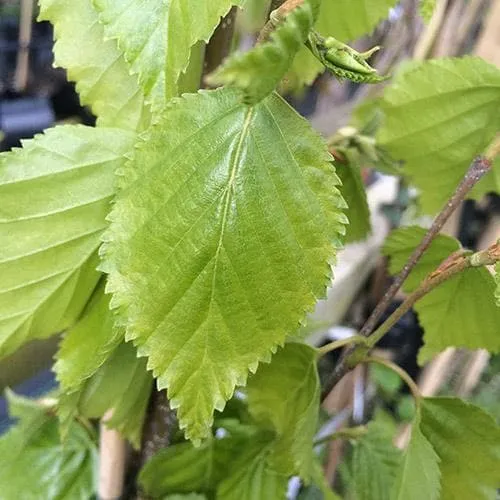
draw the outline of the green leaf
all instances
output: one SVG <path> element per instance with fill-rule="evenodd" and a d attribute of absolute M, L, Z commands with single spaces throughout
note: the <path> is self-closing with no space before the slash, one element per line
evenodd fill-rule
<path fill-rule="evenodd" d="M 435 9 L 436 5 L 436 0 L 420 0 L 419 10 L 422 17 L 425 23 L 429 23 L 431 19 Z"/>
<path fill-rule="evenodd" d="M 450 346 L 465 347 L 471 349 L 483 348 L 493 352 L 500 352 L 500 338 L 498 334 L 498 324 L 500 324 L 500 309 L 496 307 L 493 299 L 495 287 L 494 279 L 486 268 L 470 268 L 443 283 L 422 298 L 414 305 L 424 332 L 424 345 L 419 353 L 419 361 L 424 362 L 434 354 Z M 420 282 L 453 252 L 459 248 L 459 244 L 452 238 L 440 234 L 432 243 L 410 275 L 404 286 L 405 291 L 413 291 Z M 426 232 L 422 228 L 410 227 L 394 231 L 387 240 L 382 253 L 391 257 L 390 270 L 393 274 L 399 272 L 410 254 Z"/>
<path fill-rule="evenodd" d="M 7 396 L 11 416 L 20 419 L 6 434 L 0 437 L 0 489 L 2 499 L 9 500 L 25 499 L 30 500 L 42 499 L 53 500 L 86 500 L 94 496 L 94 472 L 97 466 L 97 451 L 94 443 L 84 428 L 76 423 L 71 426 L 67 439 L 61 444 L 57 419 L 50 410 L 8 392 Z"/>
<path fill-rule="evenodd" d="M 277 472 L 269 466 L 269 458 L 274 445 L 265 434 L 256 437 L 243 447 L 240 454 L 234 461 L 224 480 L 218 485 L 216 500 L 260 500 L 265 499 L 286 500 L 288 477 Z"/>
<path fill-rule="evenodd" d="M 188 67 L 191 48 L 200 40 L 207 42 L 218 24 L 221 17 L 225 15 L 233 5 L 241 6 L 244 0 L 212 0 L 204 2 L 197 0 L 94 0 L 95 7 L 101 12 L 100 20 L 104 23 L 106 35 L 118 41 L 118 45 L 122 50 L 133 74 L 137 74 L 145 95 L 155 111 L 162 108 L 168 99 L 178 94 L 178 82 L 181 75 Z"/>
<path fill-rule="evenodd" d="M 206 500 L 206 496 L 195 493 L 189 493 L 191 494 L 179 495 L 170 495 L 164 498 L 163 500 Z"/>
<path fill-rule="evenodd" d="M 245 94 L 245 102 L 249 104 L 255 104 L 270 94 L 275 89 L 290 67 L 295 56 L 303 46 L 310 30 L 313 26 L 319 0 L 305 0 L 302 4 L 292 10 L 280 23 L 272 33 L 269 40 L 259 44 L 249 51 L 242 54 L 238 53 L 229 57 L 218 70 L 208 77 L 208 82 L 214 85 L 233 85 L 243 90 Z"/>
<path fill-rule="evenodd" d="M 126 168 L 124 185 L 136 180 L 121 192 L 114 207 L 105 255 L 106 267 L 110 273 L 109 288 L 114 294 L 112 304 L 126 322 L 128 339 L 139 345 L 139 354 L 149 357 L 148 366 L 158 379 L 159 389 L 167 388 L 172 407 L 177 408 L 180 424 L 189 438 L 198 439 L 208 436 L 214 408 L 221 410 L 237 385 L 244 384 L 249 370 L 255 371 L 259 362 L 269 360 L 272 353 L 298 325 L 330 282 L 330 266 L 344 226 L 343 201 L 337 189 L 338 180 L 324 144 L 305 120 L 300 117 L 276 94 L 251 109 L 240 103 L 240 94 L 230 88 L 182 96 L 173 101 L 149 135 L 136 149 L 135 160 Z"/>
<path fill-rule="evenodd" d="M 340 190 L 348 206 L 346 213 L 349 222 L 345 239 L 346 243 L 358 241 L 366 238 L 369 234 L 371 230 L 370 217 L 370 213 L 367 200 L 365 187 L 362 178 L 359 163 L 356 162 L 356 156 L 354 151 L 349 150 L 345 152 L 347 164 L 339 161 L 335 163 L 337 173 L 342 183 Z"/>
<path fill-rule="evenodd" d="M 318 75 L 324 71 L 324 67 L 322 63 L 315 58 L 307 47 L 302 46 L 296 54 L 291 65 L 283 79 L 282 83 L 280 87 L 280 92 L 286 92 L 294 94 L 298 93 L 304 89 L 304 87 L 312 85 Z"/>
<path fill-rule="evenodd" d="M 368 426 L 368 432 L 361 438 L 352 443 L 352 452 L 347 458 L 342 476 L 348 480 L 347 488 L 356 500 L 387 500 L 390 496 L 400 459 L 400 452 L 392 445 L 392 436 L 387 432 L 387 428 L 382 424 L 373 420 Z"/>
<path fill-rule="evenodd" d="M 500 483 L 500 428 L 491 416 L 479 408 L 459 399 L 449 398 L 424 398 L 422 402 L 422 413 L 421 432 L 433 447 L 440 460 L 439 466 L 441 473 L 441 500 L 454 500 L 458 498 L 480 500 L 493 500 L 496 496 L 496 491 Z"/>
<path fill-rule="evenodd" d="M 0 259 L 0 357 L 11 353 L 28 340 L 47 337 L 71 326 L 77 320 L 101 276 L 95 269 L 98 263 L 97 251 L 114 190 L 114 171 L 122 162 L 123 155 L 132 148 L 135 138 L 134 134 L 116 129 L 98 129 L 81 126 L 60 126 L 48 130 L 45 134 L 23 143 L 23 148 L 0 154 Z"/>
<path fill-rule="evenodd" d="M 249 379 L 247 390 L 249 411 L 259 425 L 266 427 L 276 432 L 277 438 L 270 461 L 276 471 L 286 474 L 297 474 L 307 481 L 311 478 L 314 459 L 313 440 L 317 427 L 319 408 L 320 385 L 316 365 L 316 350 L 305 344 L 289 343 L 274 355 L 270 364 L 261 365 L 256 374 Z"/>
<path fill-rule="evenodd" d="M 403 288 L 408 293 L 414 291 L 419 285 L 430 273 L 434 272 L 443 261 L 453 253 L 460 249 L 461 245 L 456 239 L 440 233 L 433 241 L 428 249 L 423 255 L 404 283 Z M 394 275 L 398 274 L 402 269 L 412 252 L 420 243 L 427 232 L 424 228 L 417 226 L 408 226 L 392 231 L 384 243 L 382 250 L 383 255 L 390 257 L 389 266 L 390 273 Z"/>
<path fill-rule="evenodd" d="M 68 78 L 75 82 L 82 104 L 90 106 L 93 112 L 98 117 L 97 124 L 104 126 L 110 126 L 133 130 L 144 129 L 150 121 L 149 111 L 144 104 L 144 97 L 135 76 L 130 75 L 128 67 L 114 40 L 104 40 L 104 29 L 98 22 L 98 14 L 91 5 L 92 0 L 80 0 L 69 2 L 65 0 L 40 0 L 40 20 L 49 20 L 54 26 L 56 42 L 54 46 L 55 63 L 67 69 Z"/>
<path fill-rule="evenodd" d="M 80 414 L 89 418 L 101 418 L 110 410 L 112 410 L 112 416 L 106 420 L 106 426 L 120 431 L 135 447 L 139 449 L 143 424 L 153 382 L 151 375 L 146 369 L 146 360 L 137 358 L 136 349 L 130 344 L 121 342 L 109 358 L 99 369 L 84 385 L 73 400 L 77 407 Z"/>
<path fill-rule="evenodd" d="M 321 34 L 325 36 L 333 36 L 338 39 L 345 42 L 356 39 L 363 35 L 371 33 L 378 23 L 382 20 L 388 17 L 389 9 L 397 4 L 397 0 L 322 0 L 321 7 L 316 27 Z"/>
<path fill-rule="evenodd" d="M 391 500 L 420 500 L 424 498 L 427 500 L 438 500 L 440 491 L 440 472 L 439 465 L 440 459 L 429 442 L 423 434 L 420 428 L 421 418 L 417 415 L 412 427 L 411 439 L 398 472 L 397 478 L 392 491 Z"/>
<path fill-rule="evenodd" d="M 102 282 L 94 293 L 85 310 L 79 322 L 70 330 L 65 335 L 56 354 L 56 362 L 53 367 L 62 392 L 71 393 L 81 388 L 85 381 L 97 372 L 117 346 L 122 339 L 124 334 L 123 330 L 113 327 L 113 319 L 109 311 L 109 296 L 104 295 L 104 282 Z"/>
<path fill-rule="evenodd" d="M 221 480 L 227 476 L 228 471 L 237 455 L 241 452 L 242 447 L 246 446 L 250 443 L 229 437 L 225 437 L 221 439 L 211 438 L 207 439 L 201 446 L 196 448 L 189 442 L 173 445 L 162 450 L 147 462 L 141 471 L 139 478 L 139 484 L 146 493 L 154 498 L 158 498 L 169 493 L 188 493 L 192 491 L 199 491 L 209 493 L 213 493 Z"/>
<path fill-rule="evenodd" d="M 383 104 L 385 119 L 378 135 L 379 142 L 396 158 L 405 160 L 404 172 L 421 192 L 421 204 L 425 213 L 434 213 L 441 209 L 464 175 L 473 158 L 484 150 L 500 128 L 500 115 L 497 111 L 500 104 L 500 70 L 477 57 L 466 57 L 459 59 L 441 59 L 423 62 L 400 74 L 385 92 Z"/>

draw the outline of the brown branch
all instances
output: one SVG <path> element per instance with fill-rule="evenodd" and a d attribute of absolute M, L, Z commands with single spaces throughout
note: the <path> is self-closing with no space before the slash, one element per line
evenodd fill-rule
<path fill-rule="evenodd" d="M 268 40 L 271 34 L 276 28 L 280 21 L 289 13 L 294 9 L 298 7 L 303 4 L 304 0 L 288 0 L 284 1 L 277 1 L 273 2 L 272 6 L 278 5 L 278 7 L 271 10 L 271 14 L 269 19 L 260 32 L 257 38 L 256 44 L 262 43 Z"/>

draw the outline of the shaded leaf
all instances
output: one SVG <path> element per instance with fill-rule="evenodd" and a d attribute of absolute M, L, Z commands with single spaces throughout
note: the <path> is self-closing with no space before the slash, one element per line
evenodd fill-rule
<path fill-rule="evenodd" d="M 140 447 L 141 432 L 152 387 L 153 380 L 151 375 L 146 369 L 146 360 L 137 358 L 136 349 L 130 344 L 121 342 L 109 358 L 99 369 L 84 385 L 78 393 L 78 401 L 74 400 L 77 406 L 79 413 L 89 418 L 100 418 L 106 414 L 108 410 L 112 410 L 112 416 L 106 419 L 106 427 L 118 429 L 136 448 Z"/>
<path fill-rule="evenodd" d="M 198 0 L 94 0 L 95 7 L 101 12 L 100 20 L 104 23 L 106 35 L 118 41 L 118 45 L 122 50 L 133 74 L 137 74 L 144 92 L 155 111 L 162 108 L 168 99 L 178 94 L 178 81 L 181 75 L 188 67 L 191 48 L 200 40 L 207 42 L 221 19 L 233 5 L 242 5 L 243 0 L 212 0 L 202 3 Z"/>
<path fill-rule="evenodd" d="M 276 432 L 277 438 L 270 461 L 276 471 L 286 474 L 297 474 L 307 481 L 311 478 L 314 459 L 313 440 L 317 427 L 319 408 L 320 385 L 316 365 L 317 351 L 308 345 L 297 343 L 288 343 L 273 356 L 271 364 L 262 364 L 255 375 L 249 379 L 247 390 L 249 411 L 259 425 L 264 426 Z"/>
<path fill-rule="evenodd" d="M 383 103 L 385 119 L 378 135 L 379 142 L 396 158 L 405 160 L 404 172 L 421 191 L 421 205 L 426 214 L 440 210 L 466 172 L 473 158 L 484 150 L 500 128 L 500 115 L 497 111 L 500 104 L 500 70 L 477 57 L 465 57 L 458 59 L 440 59 L 423 62 L 400 74 L 385 92 Z"/>
<path fill-rule="evenodd" d="M 40 20 L 49 20 L 54 26 L 56 42 L 54 46 L 55 64 L 67 69 L 68 78 L 76 83 L 76 88 L 83 105 L 89 105 L 97 118 L 97 124 L 104 126 L 111 126 L 135 130 L 145 128 L 149 122 L 149 111 L 144 104 L 144 97 L 135 76 L 130 75 L 128 67 L 114 40 L 104 41 L 104 29 L 98 22 L 98 14 L 92 6 L 92 0 L 80 0 L 69 2 L 65 0 L 40 0 Z"/>
<path fill-rule="evenodd" d="M 60 441 L 58 421 L 54 414 L 48 409 L 8 392 L 7 396 L 11 416 L 20 419 L 6 434 L 0 437 L 0 496 L 6 500 L 36 500 L 41 498 L 49 500 L 86 500 L 94 496 L 94 472 L 97 466 L 97 452 L 95 444 L 84 428 L 75 422 L 72 426 L 64 443 Z"/>
<path fill-rule="evenodd" d="M 433 241 L 428 249 L 423 255 L 404 283 L 403 288 L 406 292 L 410 292 L 416 289 L 419 285 L 430 273 L 434 272 L 443 261 L 453 253 L 460 249 L 461 245 L 456 239 L 440 233 Z M 389 264 L 389 270 L 391 274 L 395 275 L 400 272 L 413 251 L 420 243 L 428 230 L 418 226 L 407 226 L 392 231 L 384 243 L 382 250 L 383 255 L 390 257 Z"/>
<path fill-rule="evenodd" d="M 167 388 L 172 408 L 178 408 L 180 424 L 189 438 L 198 439 L 208 435 L 214 408 L 221 410 L 237 385 L 244 384 L 249 370 L 255 371 L 259 361 L 269 360 L 271 353 L 299 323 L 323 293 L 330 279 L 330 266 L 346 220 L 340 208 L 345 205 L 336 187 L 338 181 L 325 146 L 307 123 L 276 94 L 251 109 L 241 104 L 238 91 L 223 89 L 185 96 L 172 102 L 147 140 L 138 145 L 134 162 L 127 166 L 124 179 L 137 179 L 121 192 L 115 205 L 105 253 L 106 268 L 110 272 L 109 287 L 114 294 L 112 304 L 126 322 L 128 339 L 139 345 L 139 353 L 149 357 L 148 366 L 158 379 L 159 388 Z"/>
<path fill-rule="evenodd" d="M 245 95 L 245 102 L 253 104 L 263 99 L 275 89 L 291 65 L 295 56 L 302 47 L 314 22 L 319 0 L 305 0 L 302 4 L 292 10 L 280 23 L 272 33 L 269 40 L 259 44 L 249 51 L 242 54 L 238 53 L 230 56 L 208 79 L 209 83 L 216 85 L 233 85 L 243 90 Z"/>
<path fill-rule="evenodd" d="M 399 468 L 398 475 L 392 491 L 391 500 L 420 500 L 424 498 L 427 500 L 438 500 L 440 497 L 440 472 L 439 465 L 440 459 L 429 442 L 422 433 L 420 426 L 420 416 L 417 416 L 413 424 L 411 438 L 403 460 Z"/>
<path fill-rule="evenodd" d="M 392 445 L 392 435 L 388 433 L 385 425 L 373 420 L 368 426 L 368 432 L 362 437 L 352 443 L 352 450 L 344 465 L 344 471 L 341 470 L 344 482 L 347 478 L 347 487 L 350 494 L 357 500 L 387 500 L 390 496 L 400 460 L 400 452 Z"/>
<path fill-rule="evenodd" d="M 422 402 L 422 413 L 421 432 L 433 447 L 440 460 L 439 466 L 441 473 L 441 500 L 454 500 L 458 498 L 480 500 L 490 500 L 496 498 L 496 491 L 500 483 L 500 428 L 492 417 L 479 408 L 459 399 L 449 398 L 424 398 Z"/>
<path fill-rule="evenodd" d="M 367 200 L 365 187 L 362 178 L 359 163 L 356 162 L 356 156 L 354 151 L 346 151 L 346 163 L 339 161 L 335 163 L 336 168 L 336 172 L 342 183 L 339 189 L 347 204 L 348 208 L 346 214 L 349 221 L 346 234 L 345 242 L 348 243 L 365 239 L 369 234 L 371 230 L 370 217 L 370 213 Z"/>
<path fill-rule="evenodd" d="M 397 4 L 397 0 L 322 0 L 321 7 L 316 26 L 319 32 L 325 36 L 333 36 L 338 39 L 345 42 L 356 39 L 361 36 L 366 34 L 370 34 L 379 22 L 388 17 L 389 9 Z"/>
<path fill-rule="evenodd" d="M 135 138 L 134 134 L 119 130 L 68 125 L 53 128 L 32 140 L 23 142 L 23 148 L 0 154 L 0 242 L 0 276 L 0 357 L 11 353 L 28 340 L 47 337 L 71 326 L 80 315 L 101 276 L 95 269 L 98 263 L 97 251 L 114 190 L 114 171 L 122 162 L 123 155 L 131 149 Z"/>
<path fill-rule="evenodd" d="M 422 298 L 414 305 L 424 332 L 424 345 L 419 353 L 419 361 L 424 362 L 434 354 L 450 346 L 465 347 L 472 349 L 484 348 L 493 352 L 500 352 L 500 338 L 498 334 L 498 326 L 500 322 L 500 309 L 496 307 L 493 298 L 495 287 L 494 279 L 486 268 L 470 268 L 443 283 Z M 420 282 L 453 252 L 460 247 L 457 241 L 447 236 L 438 235 L 410 275 L 404 286 L 405 291 L 413 291 Z M 412 251 L 420 241 L 425 232 L 422 228 L 410 227 L 397 230 L 391 233 L 384 246 L 383 253 L 391 257 L 390 270 L 393 274 L 399 272 Z"/>
<path fill-rule="evenodd" d="M 269 457 L 272 452 L 272 443 L 266 435 L 256 436 L 256 437 L 243 447 L 240 454 L 234 461 L 226 477 L 219 485 L 217 491 L 217 500 L 257 500 L 268 499 L 285 500 L 288 481 L 288 477 L 278 473 L 269 466 Z"/>

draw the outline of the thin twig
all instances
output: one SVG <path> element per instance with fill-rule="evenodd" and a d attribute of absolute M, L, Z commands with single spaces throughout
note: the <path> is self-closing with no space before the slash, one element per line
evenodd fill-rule
<path fill-rule="evenodd" d="M 445 17 L 446 10 L 448 4 L 448 0 L 438 0 L 434 12 L 430 21 L 416 45 L 413 54 L 413 59 L 418 61 L 425 60 L 429 55 L 437 35 Z"/>
<path fill-rule="evenodd" d="M 19 47 L 17 57 L 16 67 L 14 77 L 14 87 L 17 92 L 21 92 L 25 90 L 27 84 L 29 72 L 29 49 L 32 35 L 33 9 L 33 0 L 21 0 L 21 7 L 19 33 Z"/>
<path fill-rule="evenodd" d="M 365 344 L 367 343 L 367 338 L 359 335 L 355 335 L 350 337 L 331 342 L 317 349 L 319 358 L 323 356 L 330 352 L 349 345 L 353 345 L 362 343 Z"/>
<path fill-rule="evenodd" d="M 337 439 L 356 439 L 361 437 L 366 434 L 368 430 L 366 426 L 359 426 L 347 428 L 343 428 L 336 431 L 320 438 L 314 441 L 314 447 L 328 442 Z"/>
<path fill-rule="evenodd" d="M 368 352 L 413 306 L 417 301 L 441 284 L 467 269 L 473 267 L 479 267 L 493 264 L 500 261 L 500 243 L 496 243 L 485 250 L 468 255 L 456 254 L 453 262 L 448 258 L 432 273 L 424 280 L 416 290 L 407 297 L 404 301 L 367 339 L 367 344 L 360 344 L 348 349 L 334 371 L 325 384 L 322 399 L 326 397 L 338 381 L 350 370 L 365 359 Z"/>
<path fill-rule="evenodd" d="M 271 11 L 271 15 L 269 19 L 260 32 L 257 38 L 256 44 L 262 43 L 268 40 L 272 32 L 276 29 L 277 25 L 277 20 L 283 19 L 289 12 L 303 4 L 304 0 L 287 0 L 283 2 L 276 2 L 272 5 L 280 4 L 277 8 Z"/>

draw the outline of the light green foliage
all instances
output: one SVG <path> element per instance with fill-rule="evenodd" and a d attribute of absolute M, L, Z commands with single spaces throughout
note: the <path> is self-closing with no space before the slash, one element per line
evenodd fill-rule
<path fill-rule="evenodd" d="M 431 20 L 436 4 L 436 0 L 420 0 L 420 14 L 426 23 L 427 23 Z"/>
<path fill-rule="evenodd" d="M 140 445 L 141 432 L 146 410 L 150 395 L 153 381 L 151 375 L 146 369 L 146 360 L 137 358 L 136 350 L 131 344 L 121 343 L 113 352 L 108 359 L 83 386 L 78 392 L 70 394 L 66 404 L 75 404 L 79 414 L 91 418 L 99 418 L 106 414 L 108 410 L 112 410 L 112 417 L 106 420 L 106 425 L 111 428 L 117 428 L 137 449 Z"/>
<path fill-rule="evenodd" d="M 333 261 L 340 234 L 344 231 L 345 216 L 340 210 L 345 204 L 337 189 L 338 181 L 325 146 L 319 137 L 279 96 L 273 95 L 255 107 L 249 108 L 240 103 L 240 93 L 228 89 L 183 96 L 173 101 L 147 139 L 138 145 L 134 161 L 124 171 L 124 179 L 136 179 L 134 183 L 120 193 L 114 207 L 105 255 L 109 276 L 109 288 L 114 294 L 112 305 L 126 322 L 127 338 L 139 345 L 139 353 L 149 357 L 148 366 L 158 378 L 159 388 L 167 388 L 172 407 L 177 408 L 181 426 L 189 438 L 198 439 L 207 436 L 214 408 L 222 410 L 237 384 L 244 384 L 249 370 L 255 371 L 259 361 L 269 360 L 271 354 L 297 326 L 319 297 L 323 296 L 331 275 L 329 263 Z"/>
<path fill-rule="evenodd" d="M 419 361 L 424 362 L 434 354 L 450 346 L 466 347 L 472 349 L 484 348 L 494 352 L 500 351 L 500 338 L 498 334 L 498 326 L 500 322 L 500 309 L 496 307 L 493 299 L 495 287 L 494 279 L 486 268 L 470 268 L 443 283 L 415 303 L 415 308 L 424 331 L 424 345 L 419 354 Z M 453 252 L 459 248 L 459 243 L 447 236 L 441 235 L 436 238 L 412 272 L 404 286 L 405 291 L 413 291 L 427 274 L 433 271 Z M 383 253 L 391 258 L 390 271 L 394 274 L 400 271 L 405 262 L 424 234 L 424 230 L 411 227 L 397 230 L 391 233 L 384 246 Z"/>
<path fill-rule="evenodd" d="M 373 420 L 368 426 L 368 432 L 361 438 L 352 442 L 352 449 L 342 466 L 341 473 L 349 494 L 348 498 L 354 498 L 358 500 L 387 500 L 390 496 L 396 473 L 401 456 L 399 451 L 392 445 L 392 436 L 385 425 Z"/>
<path fill-rule="evenodd" d="M 10 416 L 20 419 L 6 434 L 0 437 L 0 495 L 3 500 L 38 500 L 42 498 L 48 500 L 86 500 L 94 496 L 94 472 L 97 465 L 97 453 L 95 445 L 87 430 L 77 423 L 73 424 L 64 443 L 61 444 L 57 419 L 53 413 L 53 408 L 44 407 L 8 392 L 7 396 L 9 403 Z"/>
<path fill-rule="evenodd" d="M 170 495 L 164 498 L 163 500 L 206 500 L 206 496 L 194 493 L 189 493 L 191 494 L 181 495 Z"/>
<path fill-rule="evenodd" d="M 471 499 L 478 500 L 491 500 L 496 498 L 496 490 L 500 482 L 500 428 L 491 416 L 479 408 L 459 399 L 449 398 L 427 398 L 422 401 L 422 417 L 420 428 L 423 435 L 432 446 L 440 460 L 439 467 L 441 474 L 441 500 Z M 430 474 L 428 469 L 423 473 Z"/>
<path fill-rule="evenodd" d="M 115 189 L 113 172 L 122 162 L 123 155 L 131 149 L 135 138 L 134 134 L 116 129 L 97 129 L 81 126 L 61 126 L 48 130 L 45 134 L 23 143 L 23 148 L 0 154 L 0 277 L 0 357 L 7 355 L 30 339 L 47 337 L 72 325 L 79 316 L 99 280 L 97 250 L 102 232 L 106 226 L 105 218 Z"/>
<path fill-rule="evenodd" d="M 440 472 L 439 465 L 440 459 L 429 442 L 423 434 L 420 428 L 421 420 L 418 414 L 413 424 L 411 433 L 411 439 L 399 468 L 397 478 L 392 491 L 391 500 L 438 500 L 440 491 Z"/>
<path fill-rule="evenodd" d="M 282 81 L 281 88 L 284 92 L 294 93 L 298 93 L 303 90 L 305 86 L 311 85 L 317 77 L 324 69 L 323 64 L 315 58 L 307 47 L 303 46 L 299 50 L 295 56 L 291 65 Z"/>
<path fill-rule="evenodd" d="M 322 0 L 321 8 L 316 27 L 321 34 L 325 36 L 332 36 L 345 42 L 356 39 L 361 36 L 366 34 L 370 34 L 379 22 L 388 17 L 389 9 L 397 4 L 397 0 Z"/>
<path fill-rule="evenodd" d="M 314 22 L 318 4 L 318 0 L 305 0 L 303 4 L 293 10 L 283 19 L 276 19 L 277 27 L 272 33 L 269 40 L 259 44 L 249 51 L 242 54 L 236 54 L 228 58 L 218 70 L 209 76 L 208 80 L 211 84 L 218 85 L 222 84 L 236 86 L 244 91 L 246 103 L 253 104 L 263 99 L 275 89 L 291 65 L 295 56 L 303 45 Z"/>
<path fill-rule="evenodd" d="M 254 376 L 250 378 L 247 388 L 249 411 L 259 425 L 276 432 L 277 437 L 270 460 L 274 469 L 285 474 L 297 474 L 307 481 L 311 479 L 314 456 L 312 445 L 317 426 L 319 407 L 320 386 L 316 366 L 316 350 L 304 344 L 290 343 L 274 355 L 271 364 L 262 364 Z"/>
<path fill-rule="evenodd" d="M 101 13 L 100 19 L 104 23 L 106 35 L 118 41 L 118 45 L 122 50 L 133 74 L 137 74 L 145 95 L 155 111 L 162 109 L 168 99 L 178 94 L 178 82 L 181 75 L 188 67 L 191 49 L 199 40 L 208 41 L 220 20 L 233 5 L 241 5 L 243 0 L 213 0 L 202 2 L 194 0 L 93 0 L 96 7 Z"/>
<path fill-rule="evenodd" d="M 246 0 L 244 3 L 244 7 L 239 13 L 238 11 L 237 20 L 238 26 L 246 33 L 257 33 L 264 25 L 266 21 L 270 6 L 270 0 Z"/>
<path fill-rule="evenodd" d="M 82 104 L 89 105 L 98 118 L 97 123 L 103 126 L 111 126 L 134 130 L 144 128 L 149 121 L 149 111 L 144 105 L 144 98 L 135 76 L 130 76 L 127 64 L 113 40 L 104 41 L 104 29 L 98 22 L 98 15 L 92 6 L 92 0 L 40 0 L 40 20 L 49 20 L 54 26 L 56 40 L 54 51 L 56 64 L 67 69 L 69 79 L 75 82 Z"/>
<path fill-rule="evenodd" d="M 385 92 L 383 104 L 385 119 L 378 135 L 379 142 L 396 158 L 405 160 L 404 172 L 421 191 L 421 204 L 425 213 L 434 213 L 441 209 L 465 173 L 474 156 L 482 152 L 500 128 L 500 115 L 498 111 L 500 103 L 500 70 L 477 57 L 465 57 L 460 59 L 441 59 L 423 62 L 399 74 L 392 85 Z"/>
<path fill-rule="evenodd" d="M 349 221 L 345 241 L 348 243 L 365 239 L 371 231 L 370 216 L 365 187 L 361 176 L 359 156 L 355 150 L 348 149 L 340 152 L 345 155 L 345 162 L 335 161 L 336 171 L 342 183 L 340 189 L 348 207 L 346 214 Z"/>
<path fill-rule="evenodd" d="M 429 248 L 423 255 L 404 283 L 403 288 L 408 293 L 414 291 L 429 274 L 435 271 L 442 262 L 449 256 L 461 248 L 460 244 L 456 239 L 446 235 L 441 234 L 434 239 Z M 408 226 L 392 231 L 384 243 L 382 252 L 385 256 L 390 257 L 389 266 L 389 270 L 391 274 L 395 275 L 400 272 L 413 251 L 420 243 L 427 232 L 424 228 L 417 226 Z"/>

